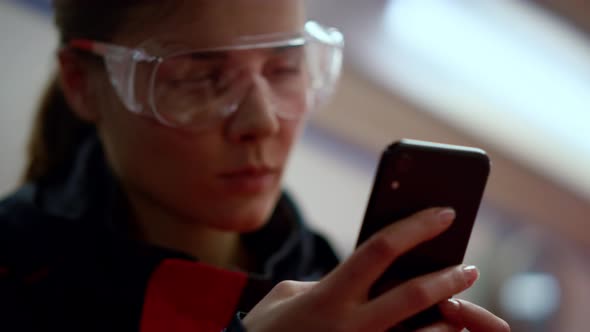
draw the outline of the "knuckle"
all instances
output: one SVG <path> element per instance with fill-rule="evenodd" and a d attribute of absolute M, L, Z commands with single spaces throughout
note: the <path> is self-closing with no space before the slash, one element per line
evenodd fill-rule
<path fill-rule="evenodd" d="M 398 256 L 400 254 L 400 250 L 396 244 L 385 235 L 379 235 L 371 241 L 368 249 L 372 257 L 375 257 L 379 259 L 391 259 Z"/>
<path fill-rule="evenodd" d="M 414 283 L 409 286 L 409 296 L 408 300 L 410 304 L 414 307 L 424 308 L 434 304 L 434 300 L 428 287 L 421 283 Z"/>
<path fill-rule="evenodd" d="M 281 296 L 286 297 L 290 297 L 296 295 L 298 292 L 298 284 L 297 282 L 288 280 L 289 281 L 282 281 L 275 286 L 273 290 Z"/>

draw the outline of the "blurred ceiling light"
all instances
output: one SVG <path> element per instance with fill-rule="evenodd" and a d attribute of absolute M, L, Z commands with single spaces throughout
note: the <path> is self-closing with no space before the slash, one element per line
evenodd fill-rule
<path fill-rule="evenodd" d="M 386 45 L 381 45 L 380 59 L 371 71 L 403 93 L 428 110 L 511 154 L 513 158 L 523 161 L 590 197 L 590 174 L 587 170 L 590 162 L 590 46 L 586 38 L 551 15 L 527 2 L 508 0 L 396 0 L 389 3 L 383 17 L 382 27 L 389 37 Z"/>
<path fill-rule="evenodd" d="M 529 322 L 542 322 L 548 319 L 558 310 L 560 301 L 560 289 L 559 284 L 555 277 L 548 274 L 534 273 L 525 273 L 511 277 L 501 288 L 499 298 L 501 307 L 503 311 L 513 319 Z"/>

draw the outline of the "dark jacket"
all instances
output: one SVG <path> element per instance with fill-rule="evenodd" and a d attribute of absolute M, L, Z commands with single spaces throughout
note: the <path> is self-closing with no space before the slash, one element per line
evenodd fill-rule
<path fill-rule="evenodd" d="M 84 142 L 70 164 L 40 181 L 26 185 L 0 203 L 0 331 L 137 331 L 148 332 L 171 331 L 220 331 L 228 325 L 238 311 L 247 312 L 280 280 L 316 280 L 336 266 L 337 259 L 326 240 L 306 228 L 292 200 L 283 193 L 269 222 L 260 231 L 242 236 L 245 244 L 261 263 L 258 271 L 247 273 L 217 269 L 199 262 L 196 257 L 150 245 L 135 239 L 127 218 L 120 189 L 107 165 L 98 139 L 94 137 Z M 239 322 L 234 322 L 239 330 Z"/>

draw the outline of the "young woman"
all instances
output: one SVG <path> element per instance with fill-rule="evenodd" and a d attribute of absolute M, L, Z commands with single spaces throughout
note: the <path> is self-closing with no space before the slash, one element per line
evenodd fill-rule
<path fill-rule="evenodd" d="M 453 222 L 454 211 L 443 207 L 425 211 L 381 231 L 340 265 L 326 241 L 306 228 L 289 196 L 282 191 L 281 180 L 292 146 L 305 123 L 306 116 L 329 96 L 340 71 L 342 36 L 338 31 L 306 20 L 302 0 L 140 1 L 100 1 L 54 0 L 55 16 L 61 39 L 58 79 L 50 86 L 39 113 L 33 135 L 25 185 L 0 205 L 0 328 L 9 331 L 220 331 L 226 328 L 251 331 L 382 331 L 437 303 L 446 319 L 422 331 L 459 331 L 465 327 L 476 332 L 508 331 L 507 323 L 470 302 L 447 299 L 471 286 L 479 274 L 474 267 L 459 266 L 412 280 L 369 301 L 367 294 L 371 285 L 394 259 L 410 248 L 440 233 Z"/>

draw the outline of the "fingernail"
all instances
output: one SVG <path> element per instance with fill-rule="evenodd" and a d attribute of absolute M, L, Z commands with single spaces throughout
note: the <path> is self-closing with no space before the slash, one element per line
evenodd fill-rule
<path fill-rule="evenodd" d="M 443 303 L 444 307 L 444 311 L 445 310 L 452 312 L 458 312 L 460 309 L 460 302 L 456 300 L 451 298 L 452 299 L 449 299 L 445 302 Z"/>
<path fill-rule="evenodd" d="M 473 285 L 479 278 L 480 274 L 479 271 L 476 266 L 470 265 L 466 265 L 462 267 L 462 269 L 465 275 L 467 282 L 469 286 Z"/>
<path fill-rule="evenodd" d="M 450 208 L 444 208 L 438 213 L 438 217 L 440 222 L 445 225 L 450 224 L 455 218 L 456 217 L 456 213 L 454 209 Z"/>

